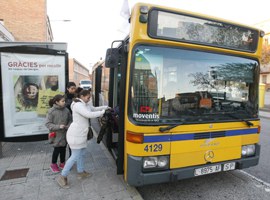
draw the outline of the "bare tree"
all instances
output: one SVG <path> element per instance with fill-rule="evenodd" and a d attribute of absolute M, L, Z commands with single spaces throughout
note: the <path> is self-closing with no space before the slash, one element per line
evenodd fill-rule
<path fill-rule="evenodd" d="M 262 57 L 261 61 L 263 65 L 265 65 L 269 63 L 270 63 L 270 45 L 266 44 L 264 44 L 262 50 Z"/>

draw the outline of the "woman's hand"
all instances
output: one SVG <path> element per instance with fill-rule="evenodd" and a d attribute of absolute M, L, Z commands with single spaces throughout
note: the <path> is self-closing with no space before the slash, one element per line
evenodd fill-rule
<path fill-rule="evenodd" d="M 65 127 L 65 125 L 61 124 L 60 127 L 60 129 L 64 129 Z"/>
<path fill-rule="evenodd" d="M 104 108 L 101 112 L 101 116 L 103 116 L 105 112 L 105 110 Z"/>

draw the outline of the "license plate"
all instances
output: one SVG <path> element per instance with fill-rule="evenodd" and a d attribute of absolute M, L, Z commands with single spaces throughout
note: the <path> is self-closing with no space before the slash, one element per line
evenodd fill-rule
<path fill-rule="evenodd" d="M 214 165 L 200 168 L 196 169 L 195 168 L 194 175 L 194 176 L 198 176 L 208 174 L 219 172 L 222 170 L 222 166 L 220 164 L 218 165 Z"/>
<path fill-rule="evenodd" d="M 224 171 L 234 170 L 235 168 L 235 162 L 230 162 L 232 163 L 228 163 L 224 164 L 223 168 L 223 172 Z"/>
<path fill-rule="evenodd" d="M 232 163 L 227 163 L 223 164 L 223 169 L 221 164 L 217 165 L 214 165 L 200 168 L 196 169 L 195 168 L 194 175 L 194 176 L 198 176 L 203 175 L 210 174 L 218 172 L 225 171 L 234 170 L 235 168 L 235 162 L 230 162 Z"/>

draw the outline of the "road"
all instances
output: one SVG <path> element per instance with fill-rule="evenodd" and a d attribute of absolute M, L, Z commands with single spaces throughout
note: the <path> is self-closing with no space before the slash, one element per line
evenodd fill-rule
<path fill-rule="evenodd" d="M 261 118 L 261 133 L 260 137 L 261 151 L 260 161 L 258 166 L 250 168 L 243 170 L 254 176 L 270 184 L 270 164 L 269 160 L 270 146 L 270 119 Z"/>
<path fill-rule="evenodd" d="M 270 122 L 269 124 L 270 119 L 266 119 L 262 118 L 261 121 L 262 128 L 260 137 L 261 151 L 261 156 L 259 165 L 251 168 L 245 169 L 244 171 L 238 170 L 229 172 L 225 172 L 189 179 L 180 181 L 175 183 L 171 183 L 145 186 L 137 188 L 140 193 L 145 200 L 150 200 L 154 199 L 157 200 L 162 199 L 171 200 L 193 200 L 197 199 L 204 200 L 224 200 L 233 199 L 238 200 L 242 199 L 251 200 L 270 200 L 270 164 L 269 160 L 270 144 Z"/>

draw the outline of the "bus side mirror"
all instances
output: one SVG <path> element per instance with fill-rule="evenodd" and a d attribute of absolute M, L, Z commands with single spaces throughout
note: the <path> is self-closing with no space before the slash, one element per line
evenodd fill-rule
<path fill-rule="evenodd" d="M 108 49 L 107 49 L 105 61 L 105 66 L 108 68 L 117 68 L 119 63 L 119 55 L 120 57 L 119 49 L 117 48 L 110 48 Z"/>

